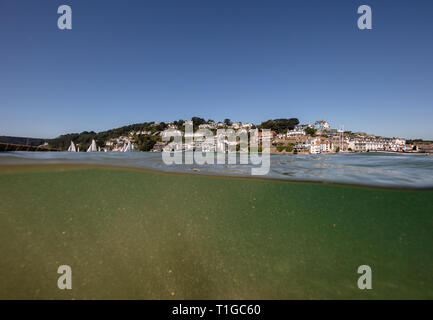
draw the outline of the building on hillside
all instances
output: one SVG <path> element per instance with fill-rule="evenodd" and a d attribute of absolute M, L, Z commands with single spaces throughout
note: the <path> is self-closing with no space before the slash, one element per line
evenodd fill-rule
<path fill-rule="evenodd" d="M 297 126 L 292 130 L 288 130 L 287 135 L 288 138 L 295 137 L 304 136 L 306 135 L 305 130 L 307 127 L 304 126 L 306 125 L 300 125 L 302 126 Z"/>
<path fill-rule="evenodd" d="M 162 152 L 167 144 L 169 143 L 165 142 L 159 141 L 157 142 L 156 142 L 152 150 L 150 151 L 153 152 Z"/>
<path fill-rule="evenodd" d="M 244 129 L 247 129 L 248 131 L 251 130 L 254 125 L 251 123 L 242 123 L 242 126 L 240 126 Z"/>
<path fill-rule="evenodd" d="M 241 128 L 242 124 L 241 122 L 232 122 L 231 128 L 232 128 L 236 130 Z"/>
<path fill-rule="evenodd" d="M 320 145 L 320 139 L 312 139 L 310 143 L 310 153 L 313 154 L 318 154 L 322 153 L 319 151 L 321 150 Z"/>
<path fill-rule="evenodd" d="M 211 129 L 216 129 L 216 127 L 215 123 L 205 123 L 207 124 L 203 124 L 199 125 L 199 129 L 208 129 L 213 130 Z"/>
<path fill-rule="evenodd" d="M 312 138 L 309 143 L 310 145 L 310 153 L 313 154 L 327 153 L 331 152 L 331 143 L 329 139 L 322 137 L 315 137 L 317 138 Z"/>
<path fill-rule="evenodd" d="M 328 122 L 324 120 L 318 120 L 320 121 L 316 121 L 314 125 L 314 128 L 318 130 L 319 131 L 323 130 L 327 130 L 330 129 L 330 126 Z"/>

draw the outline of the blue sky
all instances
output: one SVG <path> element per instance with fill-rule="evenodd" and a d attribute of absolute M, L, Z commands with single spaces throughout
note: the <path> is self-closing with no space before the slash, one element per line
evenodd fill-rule
<path fill-rule="evenodd" d="M 311 0 L 281 1 L 228 0 L 58 1 L 0 0 L 0 135 L 24 136 L 50 138 L 67 132 L 98 131 L 138 122 L 186 119 L 196 116 L 218 120 L 229 119 L 257 123 L 271 118 L 296 117 L 303 123 L 326 119 L 334 128 L 344 124 L 347 130 L 363 131 L 380 135 L 433 139 L 433 1 L 364 0 L 360 1 Z M 373 30 L 358 30 L 357 25 L 357 8 L 362 4 L 370 5 L 373 12 Z M 72 7 L 72 30 L 58 30 L 57 25 L 57 8 L 64 3 Z"/>

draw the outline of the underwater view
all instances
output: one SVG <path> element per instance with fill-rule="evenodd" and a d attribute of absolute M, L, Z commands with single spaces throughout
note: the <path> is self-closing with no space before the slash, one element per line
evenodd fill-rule
<path fill-rule="evenodd" d="M 391 188 L 379 187 L 386 179 L 378 175 L 378 186 L 363 186 L 232 176 L 150 170 L 153 154 L 136 154 L 125 158 L 121 168 L 121 153 L 105 164 L 78 163 L 57 153 L 23 154 L 3 153 L 0 157 L 0 191 L 2 202 L 0 209 L 0 238 L 2 258 L 0 262 L 0 299 L 310 299 L 433 299 L 433 237 L 433 189 L 423 188 Z M 419 187 L 426 187 L 431 180 L 431 157 L 402 157 L 406 168 L 383 168 L 384 172 L 404 172 L 405 176 L 425 174 Z M 71 265 L 76 290 L 60 291 L 55 284 L 57 277 L 55 267 L 61 264 Z M 374 290 L 360 291 L 357 286 L 357 267 L 368 264 L 374 271 Z M 360 166 L 348 155 L 341 155 L 340 161 L 353 168 Z M 292 164 L 293 160 L 288 155 L 276 157 L 281 164 L 272 171 L 283 171 L 282 160 Z M 378 155 L 376 162 L 385 161 L 389 155 Z M 328 164 L 326 176 L 332 177 L 333 169 Z M 373 181 L 372 174 L 368 181 L 360 180 L 360 184 Z M 87 162 L 84 153 L 78 162 Z M 139 168 L 128 163 L 142 163 Z M 329 160 L 325 157 L 320 167 Z M 11 158 L 18 164 L 12 165 Z"/>

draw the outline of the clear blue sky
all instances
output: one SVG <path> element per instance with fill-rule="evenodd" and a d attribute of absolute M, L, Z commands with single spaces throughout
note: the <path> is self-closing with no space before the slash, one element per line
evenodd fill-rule
<path fill-rule="evenodd" d="M 98 131 L 138 122 L 188 119 L 194 116 L 222 120 L 227 117 L 233 120 L 258 122 L 273 118 L 296 117 L 303 123 L 326 119 L 335 127 L 344 124 L 346 129 L 388 136 L 433 139 L 433 0 L 404 1 L 390 0 L 315 0 L 277 1 L 227 0 L 56 1 L 0 0 L 0 135 L 24 136 L 50 138 L 67 132 Z M 362 31 L 357 28 L 357 7 L 362 4 L 371 5 L 373 13 L 373 31 Z M 72 7 L 72 30 L 66 31 L 57 29 L 57 7 L 65 3 Z"/>

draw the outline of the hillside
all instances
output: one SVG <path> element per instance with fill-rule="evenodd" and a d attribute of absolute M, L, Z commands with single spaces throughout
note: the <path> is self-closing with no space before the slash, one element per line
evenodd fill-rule
<path fill-rule="evenodd" d="M 48 142 L 48 139 L 36 138 L 22 137 L 4 136 L 0 136 L 0 143 L 6 143 L 11 144 L 24 145 L 37 146 L 42 145 L 46 142 Z"/>

